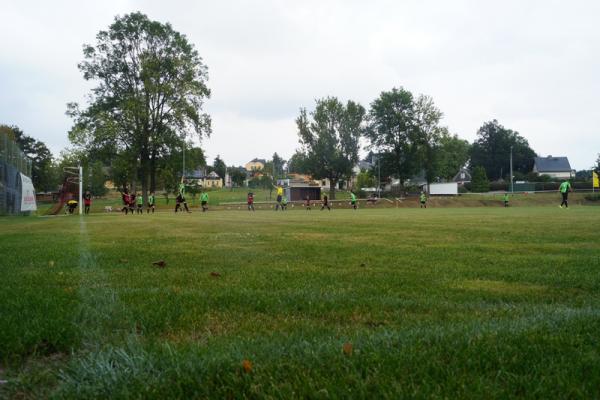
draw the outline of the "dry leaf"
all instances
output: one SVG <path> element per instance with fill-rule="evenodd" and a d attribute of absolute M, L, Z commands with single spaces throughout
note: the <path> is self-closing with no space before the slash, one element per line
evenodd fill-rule
<path fill-rule="evenodd" d="M 351 356 L 353 351 L 353 346 L 351 343 L 347 342 L 343 344 L 343 353 L 348 356 Z"/>
<path fill-rule="evenodd" d="M 159 260 L 152 263 L 152 264 L 160 268 L 164 268 L 166 266 L 166 262 L 163 260 Z"/>
<path fill-rule="evenodd" d="M 53 262 L 52 260 L 48 262 L 49 267 L 53 267 L 55 263 L 54 264 L 54 260 Z"/>
<path fill-rule="evenodd" d="M 217 272 L 211 272 L 210 275 L 214 277 L 220 277 L 221 275 L 221 273 Z"/>
<path fill-rule="evenodd" d="M 252 372 L 252 362 L 246 359 L 245 358 L 242 362 L 242 367 L 245 373 L 249 373 Z"/>

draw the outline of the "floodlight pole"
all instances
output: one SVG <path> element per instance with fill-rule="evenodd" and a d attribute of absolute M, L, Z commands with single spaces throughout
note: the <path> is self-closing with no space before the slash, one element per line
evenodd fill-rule
<path fill-rule="evenodd" d="M 513 146 L 511 146 L 510 149 L 510 189 L 511 193 L 514 193 L 513 174 Z"/>
<path fill-rule="evenodd" d="M 82 215 L 83 213 L 82 207 L 83 201 L 83 192 L 82 194 L 83 186 L 83 169 L 81 165 L 78 166 L 79 176 L 79 204 L 78 202 L 79 208 L 79 214 Z"/>

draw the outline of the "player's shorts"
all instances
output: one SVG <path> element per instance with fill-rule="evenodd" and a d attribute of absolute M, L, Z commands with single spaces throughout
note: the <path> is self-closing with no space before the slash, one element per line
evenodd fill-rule
<path fill-rule="evenodd" d="M 149 203 L 146 205 L 150 208 L 154 207 L 154 204 L 153 203 Z"/>
<path fill-rule="evenodd" d="M 283 196 L 279 195 L 277 197 L 277 202 L 280 203 L 281 203 L 282 199 L 282 197 Z"/>
<path fill-rule="evenodd" d="M 208 203 L 206 201 L 202 201 L 201 204 L 203 206 L 204 206 Z"/>

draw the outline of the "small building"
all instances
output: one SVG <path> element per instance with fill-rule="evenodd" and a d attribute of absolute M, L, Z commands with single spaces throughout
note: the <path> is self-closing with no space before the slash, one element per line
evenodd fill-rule
<path fill-rule="evenodd" d="M 278 181 L 278 184 L 282 184 L 284 187 L 285 195 L 289 201 L 304 201 L 308 195 L 311 201 L 316 201 L 321 199 L 321 187 L 317 185 L 312 184 L 303 180 L 286 179 Z"/>
<path fill-rule="evenodd" d="M 203 170 L 196 170 L 194 171 L 186 171 L 184 179 L 186 185 L 195 186 L 202 188 L 211 189 L 219 189 L 223 187 L 223 181 L 217 173 L 213 171 L 207 175 Z"/>
<path fill-rule="evenodd" d="M 254 158 L 254 159 L 245 164 L 244 168 L 249 172 L 259 171 L 264 169 L 266 164 L 266 160 L 262 159 Z"/>
<path fill-rule="evenodd" d="M 219 189 L 223 187 L 223 181 L 218 174 L 214 171 L 213 171 L 204 177 L 202 187 L 204 188 Z"/>
<path fill-rule="evenodd" d="M 455 182 L 459 185 L 463 185 L 467 183 L 471 182 L 472 177 L 470 172 L 465 168 L 463 166 L 453 178 L 453 182 Z"/>
<path fill-rule="evenodd" d="M 545 175 L 549 176 L 553 178 L 566 179 L 573 177 L 573 171 L 570 165 L 569 161 L 567 157 L 554 157 L 550 155 L 546 157 L 534 157 L 534 163 L 533 172 L 541 175 Z"/>

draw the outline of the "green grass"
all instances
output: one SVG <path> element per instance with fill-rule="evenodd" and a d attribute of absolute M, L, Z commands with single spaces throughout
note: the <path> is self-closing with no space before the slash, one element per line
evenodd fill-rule
<path fill-rule="evenodd" d="M 86 217 L 0 218 L 0 377 L 0 397 L 109 398 L 379 398 L 507 398 L 596 398 L 600 396 L 600 251 L 598 240 L 600 213 L 596 207 L 574 207 L 568 210 L 535 206 L 518 208 L 373 209 L 275 213 L 226 211 L 186 214 L 158 213 L 150 216 L 94 215 Z M 168 264 L 163 270 L 152 266 L 152 262 L 163 258 Z M 241 361 L 251 360 L 252 370 L 245 373 Z M 344 343 L 352 343 L 351 355 L 342 351 Z"/>

